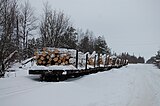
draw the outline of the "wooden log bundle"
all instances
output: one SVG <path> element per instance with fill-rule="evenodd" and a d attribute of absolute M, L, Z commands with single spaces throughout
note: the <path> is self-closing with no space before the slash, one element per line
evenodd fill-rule
<path fill-rule="evenodd" d="M 93 66 L 94 65 L 94 61 L 97 61 L 95 62 L 101 65 L 104 65 L 105 62 L 101 56 L 100 58 L 96 60 L 92 58 L 89 58 L 88 61 L 88 65 L 92 65 Z"/>
<path fill-rule="evenodd" d="M 103 64 L 102 56 L 100 56 L 99 60 L 98 58 L 98 63 L 101 64 Z"/>
<path fill-rule="evenodd" d="M 45 48 L 42 48 L 44 49 L 40 52 L 37 51 L 34 53 L 36 57 L 37 63 L 35 64 L 40 65 L 45 65 L 43 66 L 52 65 L 68 65 L 71 63 L 69 61 L 71 57 L 70 55 L 66 53 L 67 54 L 63 53 L 59 53 L 61 52 L 57 49 L 55 49 L 52 51 Z"/>
<path fill-rule="evenodd" d="M 42 48 L 44 49 L 35 51 L 34 55 L 35 55 L 37 61 L 36 62 L 37 65 L 49 66 L 52 65 L 71 65 L 76 66 L 76 53 L 77 53 L 78 57 L 77 56 L 78 60 L 77 62 L 79 67 L 84 67 L 86 64 L 87 61 L 87 65 L 91 65 L 95 67 L 97 65 L 101 65 L 99 66 L 105 65 L 103 66 L 112 65 L 118 65 L 126 63 L 127 62 L 122 63 L 122 60 L 118 59 L 117 57 L 104 54 L 102 55 L 101 53 L 98 57 L 98 55 L 95 51 L 91 54 L 88 53 L 88 52 L 84 54 L 85 53 L 80 52 L 75 52 L 77 51 L 73 49 L 56 48 Z M 88 59 L 86 62 L 86 55 L 88 55 Z"/>
<path fill-rule="evenodd" d="M 88 61 L 88 65 L 94 65 L 95 60 L 96 62 L 97 63 L 101 65 L 104 65 L 105 63 L 106 56 L 104 56 L 101 54 L 98 60 L 98 58 L 94 58 L 96 57 L 94 56 L 98 54 L 93 55 L 93 52 L 92 54 L 89 58 Z"/>
<path fill-rule="evenodd" d="M 96 61 L 92 58 L 89 58 L 88 61 L 89 66 L 90 65 L 94 65 L 94 61 Z"/>

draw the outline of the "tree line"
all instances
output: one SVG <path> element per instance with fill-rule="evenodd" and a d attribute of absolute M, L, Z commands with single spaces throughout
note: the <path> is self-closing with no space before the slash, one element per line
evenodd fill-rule
<path fill-rule="evenodd" d="M 152 58 L 148 59 L 146 63 L 149 64 L 155 64 L 159 69 L 160 67 L 160 50 L 158 50 L 156 55 L 151 57 Z"/>
<path fill-rule="evenodd" d="M 44 4 L 43 9 L 44 10 L 41 16 L 40 17 L 36 17 L 35 12 L 33 8 L 29 2 L 27 1 L 21 4 L 16 0 L 0 0 L 0 64 L 1 64 L 0 68 L 3 72 L 12 62 L 21 62 L 21 61 L 26 59 L 32 57 L 36 48 L 50 47 L 75 49 L 79 50 L 83 52 L 91 52 L 95 51 L 103 53 L 110 53 L 110 50 L 103 36 L 100 36 L 96 37 L 92 31 L 88 30 L 84 31 L 81 29 L 76 29 L 72 24 L 69 17 L 65 15 L 63 11 L 59 11 L 53 10 L 49 4 L 47 3 Z M 35 35 L 35 33 L 39 33 Z"/>
<path fill-rule="evenodd" d="M 141 56 L 137 57 L 135 55 L 131 55 L 128 53 L 123 53 L 117 57 L 121 58 L 119 59 L 127 59 L 128 61 L 128 63 L 134 63 L 132 64 L 141 63 L 145 63 L 145 61 L 144 57 Z"/>

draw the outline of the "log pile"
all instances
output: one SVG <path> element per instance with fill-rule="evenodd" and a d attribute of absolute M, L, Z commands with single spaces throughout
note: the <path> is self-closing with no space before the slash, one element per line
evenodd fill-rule
<path fill-rule="evenodd" d="M 92 57 L 88 59 L 88 64 L 90 65 L 94 65 L 94 59 Z"/>
<path fill-rule="evenodd" d="M 89 56 L 88 61 L 88 65 L 94 65 L 95 61 L 94 63 L 96 57 L 94 56 L 97 55 L 95 51 L 93 51 L 93 53 Z"/>
<path fill-rule="evenodd" d="M 56 48 L 44 48 L 41 50 L 36 50 L 34 54 L 36 58 L 36 64 L 39 65 L 47 66 L 56 65 L 74 65 L 75 67 L 76 61 L 76 50 L 72 49 Z M 88 52 L 84 54 L 85 53 L 79 52 L 78 53 L 78 64 L 80 67 L 84 67 L 86 63 L 86 56 L 88 53 L 88 58 L 87 63 L 89 65 L 95 66 L 93 65 L 111 65 L 115 62 L 113 62 L 113 57 L 111 57 L 108 55 L 104 54 L 103 56 L 101 53 L 98 59 L 98 55 L 95 51 L 91 54 L 89 54 Z M 116 61 L 115 63 L 117 64 L 121 61 L 115 60 Z"/>
<path fill-rule="evenodd" d="M 100 56 L 99 59 L 97 57 L 96 60 L 94 59 L 96 58 L 90 57 L 88 60 L 88 65 L 94 65 L 94 61 L 96 61 L 96 64 L 97 63 L 101 65 L 104 65 L 107 60 L 104 60 L 107 58 L 103 56 Z"/>
<path fill-rule="evenodd" d="M 89 66 L 90 65 L 94 65 L 94 61 L 96 61 L 96 65 L 98 63 L 100 65 L 108 64 L 105 62 L 109 61 L 109 59 L 108 61 L 106 55 L 104 55 L 100 54 L 99 60 L 97 56 L 97 58 L 95 58 L 95 54 L 96 56 L 97 54 L 93 52 L 89 58 L 88 61 Z M 93 54 L 94 54 L 94 55 L 93 56 Z"/>
<path fill-rule="evenodd" d="M 98 60 L 99 65 L 100 64 L 103 64 L 104 63 L 101 55 Z"/>
<path fill-rule="evenodd" d="M 52 65 L 69 65 L 70 63 L 71 56 L 69 54 L 65 53 L 61 53 L 58 49 L 54 49 L 53 51 L 46 49 L 48 48 L 43 48 L 43 50 L 41 52 L 37 51 L 33 54 L 36 56 L 37 63 L 35 64 L 39 65 L 43 65 L 45 66 Z"/>

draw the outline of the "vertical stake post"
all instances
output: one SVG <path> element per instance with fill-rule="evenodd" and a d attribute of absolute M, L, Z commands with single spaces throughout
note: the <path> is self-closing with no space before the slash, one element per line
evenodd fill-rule
<path fill-rule="evenodd" d="M 94 61 L 94 69 L 96 65 L 96 56 L 95 54 Z"/>
<path fill-rule="evenodd" d="M 98 67 L 100 67 L 100 53 L 98 53 Z"/>
<path fill-rule="evenodd" d="M 87 69 L 87 65 L 88 59 L 88 54 L 86 54 L 86 60 L 85 69 Z"/>
<path fill-rule="evenodd" d="M 76 50 L 76 66 L 74 67 L 78 68 L 78 50 Z"/>

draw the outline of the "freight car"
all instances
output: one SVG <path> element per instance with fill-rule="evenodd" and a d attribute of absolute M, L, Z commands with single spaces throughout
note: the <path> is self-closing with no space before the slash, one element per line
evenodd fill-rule
<path fill-rule="evenodd" d="M 95 52 L 90 55 L 89 53 L 83 54 L 82 52 L 78 52 L 78 50 L 69 49 L 57 48 L 45 48 L 42 50 L 37 50 L 35 53 L 34 59 L 36 63 L 36 65 L 32 66 L 30 70 L 29 69 L 29 74 L 37 74 L 41 76 L 41 80 L 44 81 L 60 81 L 65 80 L 69 78 L 73 78 L 78 77 L 85 75 L 91 74 L 104 71 L 107 71 L 113 68 L 119 68 L 123 66 L 128 64 L 127 61 L 128 60 L 123 60 L 119 59 L 116 57 L 112 57 L 108 55 L 97 55 L 96 52 Z"/>

